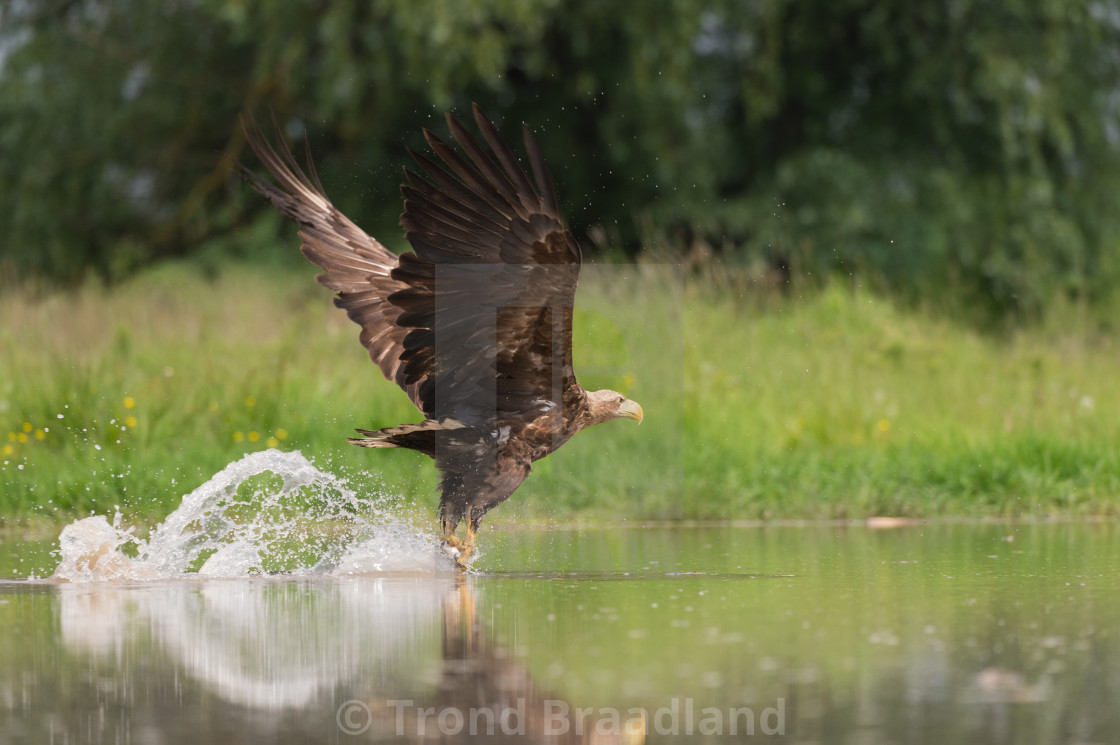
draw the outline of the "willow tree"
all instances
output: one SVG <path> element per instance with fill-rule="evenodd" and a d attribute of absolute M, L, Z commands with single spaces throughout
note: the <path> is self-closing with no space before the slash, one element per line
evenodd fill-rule
<path fill-rule="evenodd" d="M 552 161 L 576 235 L 595 230 L 634 251 L 655 242 L 702 241 L 737 258 L 781 254 L 801 273 L 850 272 L 906 292 L 957 291 L 999 310 L 1036 308 L 1057 294 L 1094 300 L 1120 281 L 1117 210 L 1120 132 L 1120 4 L 1115 0 L 1041 0 L 1001 3 L 972 0 L 651 0 L 636 8 L 591 0 L 463 0 L 419 3 L 408 0 L 304 0 L 282 3 L 206 0 L 41 0 L 0 6 L 0 261 L 5 271 L 72 278 L 92 271 L 113 278 L 156 258 L 221 248 L 229 253 L 272 244 L 237 231 L 268 218 L 232 170 L 244 147 L 237 116 L 274 111 L 289 137 L 310 136 L 327 190 L 345 211 L 386 236 L 400 206 L 394 185 L 419 123 L 440 129 L 440 114 L 479 101 L 498 121 L 531 121 Z"/>

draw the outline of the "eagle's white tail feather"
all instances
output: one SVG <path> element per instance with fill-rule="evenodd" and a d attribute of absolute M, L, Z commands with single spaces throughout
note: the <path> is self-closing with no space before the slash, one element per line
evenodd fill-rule
<path fill-rule="evenodd" d="M 379 430 L 372 430 L 356 429 L 359 433 L 368 436 L 361 438 L 348 438 L 349 443 L 362 447 L 381 448 L 400 447 L 391 441 L 391 437 L 422 431 L 447 430 L 460 429 L 466 427 L 464 423 L 454 418 L 446 417 L 439 420 L 425 420 L 421 422 L 400 425 Z"/>

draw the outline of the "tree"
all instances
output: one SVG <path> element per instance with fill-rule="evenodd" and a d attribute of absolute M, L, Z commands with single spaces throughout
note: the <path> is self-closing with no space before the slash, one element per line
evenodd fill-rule
<path fill-rule="evenodd" d="M 1107 295 L 1120 277 L 1116 208 L 1118 163 L 1120 3 L 1110 1 L 844 0 L 652 0 L 638 9 L 587 0 L 439 0 L 298 0 L 291 2 L 42 0 L 0 6 L 0 232 L 7 240 L 0 261 L 6 272 L 73 279 L 91 271 L 115 278 L 150 260 L 196 252 L 223 234 L 222 251 L 250 250 L 237 231 L 272 214 L 239 181 L 233 165 L 244 155 L 238 116 L 274 112 L 288 137 L 308 136 L 326 187 L 339 206 L 392 245 L 399 246 L 397 185 L 405 145 L 421 147 L 420 124 L 442 133 L 441 112 L 478 102 L 508 131 L 522 120 L 532 123 L 551 161 L 572 227 L 581 237 L 596 227 L 632 252 L 659 241 L 704 240 L 738 259 L 781 257 L 802 273 L 852 272 L 908 293 L 952 287 L 998 311 L 1036 308 L 1056 293 L 1092 300 Z"/>

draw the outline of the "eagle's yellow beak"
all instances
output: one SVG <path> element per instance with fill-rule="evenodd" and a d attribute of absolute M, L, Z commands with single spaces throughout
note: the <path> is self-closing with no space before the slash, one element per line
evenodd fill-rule
<path fill-rule="evenodd" d="M 619 405 L 619 416 L 633 419 L 641 423 L 644 415 L 642 408 L 637 402 L 627 399 Z"/>

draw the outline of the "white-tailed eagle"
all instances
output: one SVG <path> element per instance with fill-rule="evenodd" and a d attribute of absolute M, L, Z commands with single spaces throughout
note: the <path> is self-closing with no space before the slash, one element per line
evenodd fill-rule
<path fill-rule="evenodd" d="M 304 256 L 324 270 L 316 280 L 337 293 L 335 301 L 361 329 L 360 340 L 386 378 L 400 386 L 426 418 L 422 422 L 359 432 L 350 442 L 363 447 L 404 447 L 432 456 L 440 472 L 442 537 L 464 567 L 473 554 L 482 516 L 511 495 L 530 473 L 532 462 L 549 455 L 582 429 L 617 418 L 643 419 L 642 407 L 613 390 L 585 391 L 576 380 L 572 363 L 573 306 L 582 253 L 563 221 L 552 182 L 537 143 L 526 125 L 523 134 L 533 182 L 477 104 L 472 110 L 487 149 L 449 114 L 446 121 L 463 154 L 425 129 L 424 137 L 443 165 L 410 150 L 423 175 L 405 169 L 403 228 L 413 250 L 397 257 L 340 212 L 326 196 L 308 156 L 308 175 L 299 167 L 278 130 L 279 150 L 273 148 L 254 124 L 245 128 L 249 143 L 275 180 L 275 184 L 245 169 L 254 186 L 298 226 Z M 458 524 L 466 520 L 465 539 L 455 535 Z"/>

